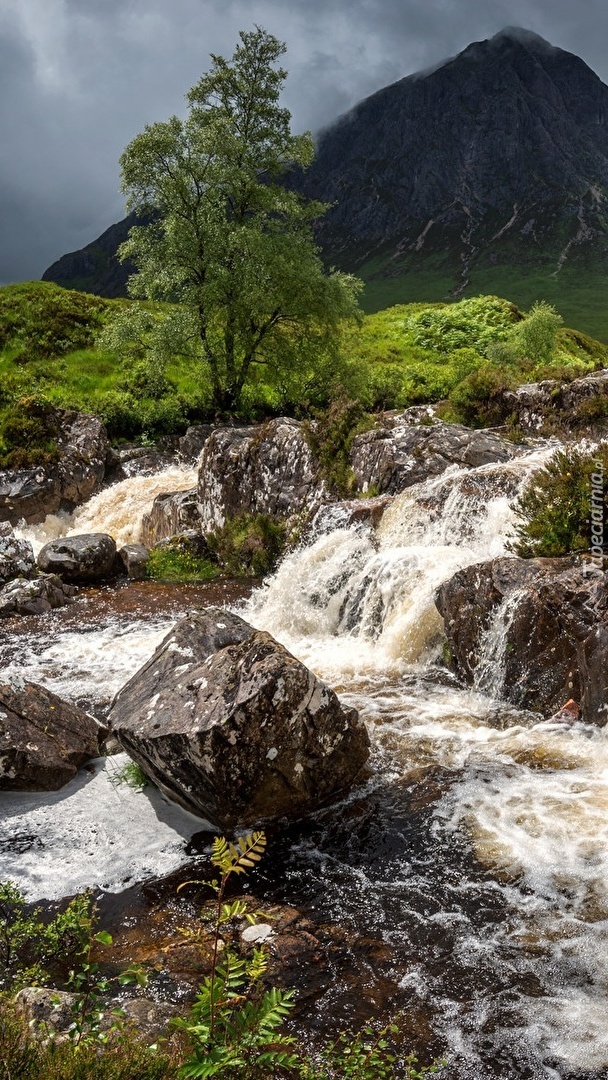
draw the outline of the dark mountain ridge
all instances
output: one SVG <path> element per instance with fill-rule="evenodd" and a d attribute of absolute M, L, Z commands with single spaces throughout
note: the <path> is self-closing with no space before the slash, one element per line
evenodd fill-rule
<path fill-rule="evenodd" d="M 595 284 L 605 286 L 608 266 L 608 89 L 582 60 L 528 31 L 509 27 L 490 39 L 473 43 L 455 57 L 426 72 L 411 75 L 374 93 L 320 134 L 312 168 L 289 181 L 308 196 L 334 204 L 318 227 L 318 238 L 328 262 L 361 274 L 367 281 L 370 308 L 399 300 L 448 298 L 470 291 L 507 291 L 499 286 L 516 272 L 549 299 L 562 287 L 569 292 L 582 263 Z M 107 279 L 98 273 L 86 286 L 82 258 L 90 259 L 95 245 L 62 259 L 46 271 L 44 279 L 104 291 Z M 111 286 L 119 280 L 110 259 Z"/>

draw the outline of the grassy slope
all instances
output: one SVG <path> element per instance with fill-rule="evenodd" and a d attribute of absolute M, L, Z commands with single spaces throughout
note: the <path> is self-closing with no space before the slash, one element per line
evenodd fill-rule
<path fill-rule="evenodd" d="M 592 265 L 584 269 L 580 266 L 566 265 L 556 275 L 554 264 L 545 266 L 524 266 L 516 262 L 511 265 L 486 266 L 474 268 L 470 273 L 469 283 L 460 296 L 469 297 L 484 293 L 510 297 L 523 310 L 529 309 L 536 301 L 545 300 L 555 306 L 568 324 L 603 342 L 608 342 L 608 271 L 605 267 Z M 401 272 L 392 268 L 388 259 L 377 258 L 364 264 L 356 271 L 367 283 L 361 304 L 367 312 L 374 312 L 398 303 L 445 301 L 453 299 L 452 293 L 458 284 L 457 276 L 439 259 L 434 266 L 432 260 Z"/>
<path fill-rule="evenodd" d="M 139 387 L 132 363 L 97 347 L 95 342 L 107 318 L 132 301 L 110 301 L 43 282 L 0 288 L 0 463 L 7 467 L 29 463 L 21 459 L 30 445 L 53 453 L 53 432 L 46 421 L 50 406 L 69 407 L 101 414 L 114 439 L 170 434 L 185 428 L 189 422 L 208 419 L 201 404 L 202 370 L 174 359 L 167 367 L 169 387 L 156 398 Z M 334 363 L 332 376 L 343 384 L 348 395 L 369 410 L 399 407 L 447 398 L 462 381 L 482 368 L 494 384 L 504 376 L 517 383 L 553 374 L 552 366 L 527 363 L 503 367 L 487 361 L 493 344 L 511 335 L 524 317 L 513 303 L 484 295 L 461 303 L 396 305 L 365 317 L 360 327 L 344 327 L 341 360 Z M 569 378 L 608 364 L 608 349 L 585 335 L 561 330 L 551 362 L 557 373 Z M 273 398 L 261 381 L 256 391 L 267 412 L 303 412 L 304 398 Z M 330 378 L 323 385 L 323 398 L 309 404 L 324 407 L 333 393 Z M 255 403 L 247 416 L 265 415 Z M 20 460 L 5 460 L 15 450 Z"/>

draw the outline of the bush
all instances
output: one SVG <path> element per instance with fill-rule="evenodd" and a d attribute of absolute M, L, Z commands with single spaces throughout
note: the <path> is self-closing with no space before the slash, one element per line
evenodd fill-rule
<path fill-rule="evenodd" d="M 312 451 L 317 461 L 321 475 L 325 480 L 330 490 L 339 495 L 347 495 L 353 490 L 354 478 L 350 465 L 349 456 L 353 441 L 356 435 L 370 429 L 374 424 L 374 418 L 366 413 L 361 403 L 352 399 L 344 388 L 340 387 L 336 390 L 328 408 L 322 411 L 315 410 L 315 423 L 306 422 L 304 430 Z"/>
<path fill-rule="evenodd" d="M 516 386 L 517 382 L 509 371 L 501 367 L 489 364 L 485 364 L 461 381 L 451 392 L 448 399 L 451 409 L 450 418 L 474 428 L 493 426 L 503 423 L 509 411 L 503 396 L 505 391 Z"/>
<path fill-rule="evenodd" d="M 603 444 L 594 451 L 584 452 L 574 449 L 556 452 L 546 466 L 533 474 L 526 488 L 515 503 L 513 508 L 518 519 L 515 529 L 515 539 L 508 545 L 510 550 L 524 558 L 562 556 L 572 552 L 589 550 L 592 546 L 592 513 L 595 505 L 597 516 L 601 514 L 605 530 L 605 540 L 608 541 L 608 510 L 605 485 L 600 506 L 592 497 L 592 476 L 598 473 L 608 477 L 608 444 Z"/>
<path fill-rule="evenodd" d="M 104 315 L 111 309 L 112 303 L 106 299 L 73 290 L 67 290 L 50 283 L 30 282 L 21 285 L 9 286 L 0 290 L 0 350 L 11 346 L 14 360 L 26 362 L 54 359 L 76 349 L 84 349 L 92 346 L 102 324 Z"/>
<path fill-rule="evenodd" d="M 231 576 L 262 576 L 271 572 L 284 552 L 286 544 L 286 524 L 268 514 L 244 514 L 231 519 L 221 528 L 216 530 L 207 536 L 207 542 L 221 569 Z"/>
<path fill-rule="evenodd" d="M 57 460 L 58 456 L 57 438 L 60 433 L 59 418 L 57 412 L 47 399 L 38 394 L 17 399 L 16 403 L 5 410 L 0 421 L 0 468 L 23 468 L 36 465 L 49 464 Z"/>

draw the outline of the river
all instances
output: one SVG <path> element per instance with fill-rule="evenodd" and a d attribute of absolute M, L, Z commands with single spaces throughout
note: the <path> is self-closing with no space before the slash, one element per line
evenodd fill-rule
<path fill-rule="evenodd" d="M 500 610 L 486 634 L 474 689 L 461 688 L 442 663 L 441 621 L 432 600 L 436 587 L 460 568 L 504 553 L 512 522 L 512 496 L 549 451 L 541 448 L 506 464 L 452 471 L 394 498 L 376 533 L 328 522 L 312 543 L 289 555 L 272 578 L 251 593 L 223 585 L 173 588 L 145 584 L 90 592 L 69 608 L 34 619 L 13 619 L 0 647 L 0 657 L 9 673 L 34 680 L 103 714 L 112 695 L 146 658 L 178 615 L 202 603 L 225 603 L 274 636 L 332 685 L 367 720 L 373 743 L 373 776 L 345 802 L 274 838 L 259 881 L 268 896 L 305 909 L 317 924 L 338 923 L 349 934 L 350 965 L 337 966 L 311 1006 L 310 1024 L 358 1022 L 390 1008 L 403 1009 L 415 1046 L 450 1055 L 450 1079 L 605 1080 L 608 1075 L 606 999 L 608 972 L 608 744 L 602 730 L 580 724 L 560 729 L 501 700 L 507 610 Z M 153 796 L 116 788 L 108 771 L 119 766 L 99 762 L 62 797 L 5 795 L 0 844 L 0 876 L 16 878 L 30 897 L 57 896 L 91 884 L 118 891 L 141 876 L 167 872 L 184 860 L 185 847 L 200 823 Z M 40 542 L 54 530 L 107 531 L 137 539 L 137 521 L 149 504 L 149 491 L 190 485 L 190 475 L 148 478 L 137 489 L 116 485 L 79 512 L 78 523 L 64 519 L 26 532 Z"/>

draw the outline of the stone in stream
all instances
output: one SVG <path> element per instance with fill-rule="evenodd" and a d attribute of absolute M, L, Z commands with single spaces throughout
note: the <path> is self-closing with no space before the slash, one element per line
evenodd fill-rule
<path fill-rule="evenodd" d="M 69 604 L 77 591 L 76 587 L 63 582 L 54 574 L 39 574 L 35 579 L 17 578 L 0 588 L 0 618 L 16 615 L 38 615 Z"/>
<path fill-rule="evenodd" d="M 336 694 L 268 634 L 254 629 L 238 616 L 213 608 L 190 615 L 178 622 L 153 655 L 117 695 L 107 720 L 123 748 L 168 796 L 223 831 L 250 826 L 263 819 L 306 815 L 348 790 L 358 777 L 369 755 L 369 736 L 355 709 L 341 706 Z"/>
<path fill-rule="evenodd" d="M 4 522 L 0 524 L 0 585 L 17 578 L 29 578 L 36 575 L 36 562 L 32 546 L 29 541 L 15 537 L 13 530 L 9 523 Z"/>
<path fill-rule="evenodd" d="M 289 418 L 277 418 L 266 424 L 244 427 L 225 427 L 216 429 L 205 442 L 198 474 L 198 504 L 203 531 L 208 531 L 239 515 L 260 513 L 286 518 L 320 502 L 324 486 L 318 477 L 318 467 L 301 423 Z"/>
<path fill-rule="evenodd" d="M 479 676 L 481 660 L 492 670 L 493 689 L 515 705 L 553 717 L 570 698 L 580 702 L 583 722 L 604 726 L 608 721 L 608 575 L 577 556 L 561 558 L 524 559 L 503 557 L 462 569 L 439 588 L 435 601 L 444 621 L 448 644 L 458 673 L 471 683 Z"/>
<path fill-rule="evenodd" d="M 116 546 L 112 536 L 102 533 L 71 536 L 51 541 L 39 551 L 37 562 L 39 568 L 43 571 L 57 574 L 66 581 L 82 583 L 103 581 L 116 575 Z"/>
<path fill-rule="evenodd" d="M 105 731 L 92 716 L 76 706 L 66 702 L 41 686 L 14 679 L 11 684 L 0 684 L 0 790 L 25 791 L 56 791 L 73 778 L 79 767 L 99 754 L 99 740 Z"/>
<path fill-rule="evenodd" d="M 117 551 L 118 557 L 121 561 L 128 578 L 132 580 L 142 580 L 146 578 L 147 566 L 150 554 L 149 548 L 143 544 L 135 543 L 125 545 Z"/>
<path fill-rule="evenodd" d="M 162 540 L 190 530 L 201 531 L 201 520 L 197 502 L 197 488 L 163 493 L 155 498 L 150 511 L 142 516 L 141 541 L 150 548 Z"/>

